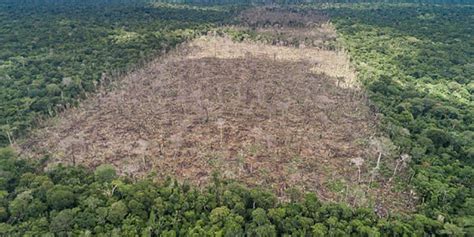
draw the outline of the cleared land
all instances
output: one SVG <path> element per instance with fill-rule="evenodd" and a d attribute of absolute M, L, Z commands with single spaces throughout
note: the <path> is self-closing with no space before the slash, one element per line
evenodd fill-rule
<path fill-rule="evenodd" d="M 391 208 L 406 208 L 414 197 L 393 191 L 387 176 L 381 175 L 380 169 L 375 169 L 379 157 L 383 166 L 393 170 L 396 162 L 392 154 L 393 148 L 388 140 L 378 136 L 375 127 L 377 122 L 373 113 L 369 111 L 364 94 L 357 87 L 355 76 L 344 53 L 324 49 L 314 45 L 285 46 L 246 41 L 238 43 L 224 37 L 205 36 L 188 43 L 113 83 L 109 88 L 86 100 L 78 107 L 67 110 L 56 119 L 48 121 L 27 140 L 17 145 L 22 152 L 39 157 L 46 154 L 50 155 L 50 166 L 58 163 L 79 164 L 94 167 L 104 163 L 111 163 L 123 174 L 138 178 L 154 172 L 158 178 L 169 176 L 200 185 L 208 185 L 215 170 L 225 178 L 239 180 L 251 186 L 263 186 L 271 188 L 284 199 L 289 188 L 316 192 L 322 200 L 345 201 L 352 205 L 365 206 L 376 204 Z M 315 42 L 332 39 L 335 34 L 324 16 L 294 18 L 302 24 L 285 23 L 254 26 L 257 32 L 272 32 L 297 38 L 304 34 L 304 40 Z M 259 21 L 268 11 L 268 20 L 277 13 L 280 20 L 297 13 L 274 12 L 270 9 L 258 9 Z M 256 12 L 247 12 L 242 16 L 252 16 Z"/>

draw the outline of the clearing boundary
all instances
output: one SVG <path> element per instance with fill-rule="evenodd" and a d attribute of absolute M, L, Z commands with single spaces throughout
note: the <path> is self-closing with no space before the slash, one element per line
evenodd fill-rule
<path fill-rule="evenodd" d="M 254 9 L 241 15 L 242 23 L 256 15 L 260 17 L 238 27 L 253 27 L 256 32 L 298 41 L 298 48 L 284 41 L 277 41 L 270 44 L 249 41 L 235 42 L 228 37 L 206 36 L 182 45 L 170 53 L 151 62 L 143 68 L 130 73 L 113 84 L 111 90 L 104 90 L 83 102 L 80 106 L 63 112 L 58 118 L 48 121 L 27 140 L 17 145 L 23 153 L 38 157 L 50 155 L 49 165 L 61 163 L 95 167 L 104 163 L 113 164 L 121 174 L 139 178 L 153 172 L 159 179 L 168 176 L 199 185 L 208 185 L 215 170 L 224 178 L 239 180 L 251 186 L 264 186 L 272 189 L 284 199 L 288 189 L 294 188 L 317 193 L 322 200 L 343 201 L 355 206 L 371 206 L 381 204 L 385 207 L 408 210 L 415 197 L 407 194 L 394 192 L 388 177 L 382 174 L 377 160 L 381 158 L 384 167 L 390 170 L 395 164 L 392 153 L 395 149 L 389 140 L 377 134 L 375 117 L 366 104 L 365 93 L 357 86 L 355 73 L 351 68 L 346 53 L 321 48 L 336 35 L 325 17 L 314 14 L 314 18 L 274 9 Z M 275 15 L 280 19 L 293 19 L 279 24 L 272 21 Z"/>

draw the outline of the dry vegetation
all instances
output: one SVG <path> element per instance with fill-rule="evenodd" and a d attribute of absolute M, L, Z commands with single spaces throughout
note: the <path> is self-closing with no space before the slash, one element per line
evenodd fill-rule
<path fill-rule="evenodd" d="M 403 163 L 393 161 L 393 148 L 389 140 L 376 136 L 376 119 L 367 106 L 364 94 L 358 89 L 354 80 L 355 76 L 344 53 L 326 50 L 310 46 L 302 48 L 248 42 L 236 43 L 227 38 L 207 36 L 195 40 L 127 75 L 109 88 L 83 102 L 80 107 L 67 110 L 59 118 L 47 122 L 43 128 L 37 130 L 30 139 L 18 145 L 23 152 L 39 156 L 50 153 L 50 166 L 58 163 L 77 164 L 95 167 L 103 163 L 113 164 L 121 173 L 135 177 L 155 172 L 159 178 L 170 176 L 200 185 L 208 184 L 213 171 L 219 172 L 222 177 L 239 180 L 253 186 L 267 186 L 284 198 L 287 189 L 295 187 L 302 190 L 317 192 L 322 200 L 346 201 L 352 205 L 365 206 L 380 203 L 391 208 L 406 208 L 411 197 L 393 192 L 390 181 L 379 173 L 381 164 L 402 171 Z M 288 13 L 265 11 L 259 14 L 259 20 L 269 12 L 269 18 L 291 19 L 280 14 L 289 14 L 302 23 L 307 31 L 315 30 L 321 32 L 321 24 L 305 24 L 316 20 L 307 16 L 298 17 L 298 13 Z M 318 20 L 327 18 L 316 16 Z"/>
<path fill-rule="evenodd" d="M 329 21 L 329 17 L 319 11 L 310 9 L 306 10 L 288 9 L 284 9 L 277 7 L 257 7 L 244 11 L 238 18 L 243 26 L 252 27 L 264 27 L 262 28 L 271 27 L 287 27 L 300 28 L 305 27 L 307 28 L 320 26 L 320 25 Z"/>
<path fill-rule="evenodd" d="M 270 43 L 274 45 L 287 46 L 291 45 L 295 46 L 304 47 L 309 46 L 319 48 L 327 48 L 327 42 L 333 42 L 336 38 L 336 33 L 329 23 L 329 18 L 320 12 L 315 10 L 304 10 L 299 11 L 294 9 L 290 11 L 277 8 L 265 7 L 267 8 L 253 8 L 244 12 L 238 17 L 240 24 L 238 28 L 251 29 L 265 38 L 271 38 L 265 42 Z"/>

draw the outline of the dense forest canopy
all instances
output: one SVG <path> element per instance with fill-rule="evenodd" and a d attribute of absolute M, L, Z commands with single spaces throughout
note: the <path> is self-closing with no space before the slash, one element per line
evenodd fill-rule
<path fill-rule="evenodd" d="M 321 4 L 347 3 L 406 3 L 429 4 L 472 4 L 472 0 L 148 0 L 150 1 L 171 3 L 180 4 L 212 4 L 210 5 L 219 4 L 278 4 L 282 5 Z"/>
<path fill-rule="evenodd" d="M 427 6 L 418 8 L 400 7 L 365 9 L 340 8 L 332 12 L 337 26 L 342 36 L 343 45 L 350 51 L 359 73 L 359 78 L 363 80 L 372 95 L 372 100 L 386 117 L 386 129 L 396 143 L 404 150 L 408 151 L 414 158 L 413 167 L 416 173 L 413 181 L 425 196 L 421 207 L 431 215 L 444 213 L 473 215 L 467 211 L 473 204 L 473 150 L 474 145 L 473 128 L 474 111 L 472 83 L 474 42 L 472 38 L 472 7 L 441 6 L 437 7 Z"/>
<path fill-rule="evenodd" d="M 5 147 L 0 149 L 0 235 L 7 236 L 68 236 L 73 235 L 96 236 L 274 236 L 278 235 L 317 236 L 474 236 L 474 105 L 473 101 L 474 49 L 473 24 L 474 8 L 469 0 L 371 1 L 333 1 L 321 8 L 322 1 L 131 1 L 127 0 L 71 1 L 45 1 L 24 0 L 0 2 L 0 144 Z M 202 6 L 157 4 L 157 2 L 218 4 L 225 3 L 247 4 L 252 3 L 304 4 L 288 7 L 293 11 L 322 10 L 329 15 L 339 34 L 338 41 L 333 47 L 347 50 L 373 105 L 374 111 L 382 117 L 381 129 L 387 133 L 403 154 L 408 153 L 412 159 L 408 175 L 400 176 L 398 182 L 415 188 L 421 197 L 416 213 L 379 216 L 370 208 L 353 208 L 341 203 L 324 203 L 314 195 L 291 190 L 291 201 L 281 203 L 271 192 L 257 188 L 248 188 L 236 183 L 223 180 L 216 173 L 212 186 L 202 189 L 168 179 L 156 184 L 151 179 L 135 180 L 118 176 L 113 167 L 104 164 L 93 171 L 83 167 L 59 167 L 43 171 L 47 158 L 32 161 L 20 156 L 7 146 L 22 138 L 42 120 L 72 106 L 115 78 L 181 43 L 223 25 L 233 23 L 233 17 L 247 6 Z M 234 32 L 239 40 L 252 40 L 247 32 Z M 394 3 L 424 3 L 422 4 L 385 4 Z M 366 2 L 360 5 L 343 3 Z"/>
<path fill-rule="evenodd" d="M 43 115 L 52 115 L 64 108 L 75 104 L 78 99 L 93 91 L 114 74 L 118 74 L 156 54 L 168 49 L 185 40 L 208 31 L 214 24 L 223 24 L 233 13 L 234 9 L 207 9 L 160 7 L 156 8 L 125 1 L 55 1 L 39 2 L 33 1 L 30 5 L 19 2 L 2 5 L 0 14 L 2 43 L 0 47 L 0 89 L 0 124 L 1 128 L 0 143 L 4 145 L 31 127 Z"/>

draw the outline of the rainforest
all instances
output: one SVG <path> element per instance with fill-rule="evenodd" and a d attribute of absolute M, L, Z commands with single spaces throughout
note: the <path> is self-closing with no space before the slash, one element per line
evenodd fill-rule
<path fill-rule="evenodd" d="M 0 236 L 474 236 L 474 5 L 469 0 L 393 0 L 389 1 L 309 0 L 174 0 L 6 0 L 0 2 Z"/>

